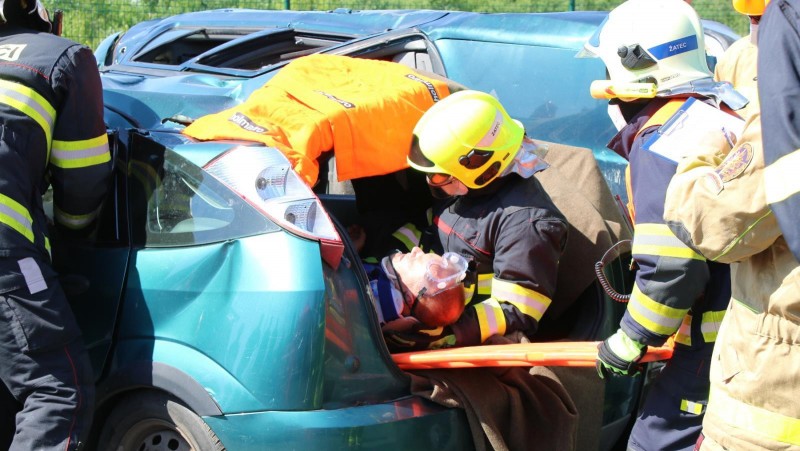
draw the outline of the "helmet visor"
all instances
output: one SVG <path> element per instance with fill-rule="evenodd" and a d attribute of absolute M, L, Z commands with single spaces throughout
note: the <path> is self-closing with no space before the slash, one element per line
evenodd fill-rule
<path fill-rule="evenodd" d="M 435 163 L 426 157 L 422 151 L 419 144 L 419 137 L 414 134 L 411 147 L 408 158 L 411 163 L 418 166 L 422 168 L 431 168 L 435 167 Z"/>

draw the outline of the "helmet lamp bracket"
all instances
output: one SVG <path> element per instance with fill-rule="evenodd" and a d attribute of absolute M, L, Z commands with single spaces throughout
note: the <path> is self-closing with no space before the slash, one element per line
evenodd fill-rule
<path fill-rule="evenodd" d="M 617 53 L 621 60 L 621 64 L 628 70 L 639 70 L 651 67 L 657 64 L 655 60 L 638 44 L 633 44 L 635 45 L 622 46 L 618 48 Z"/>

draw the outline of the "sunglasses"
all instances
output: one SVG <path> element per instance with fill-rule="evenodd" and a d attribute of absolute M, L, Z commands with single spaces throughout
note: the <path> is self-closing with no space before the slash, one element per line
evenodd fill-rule
<path fill-rule="evenodd" d="M 441 187 L 449 184 L 453 182 L 455 178 L 451 175 L 442 173 L 428 173 L 426 177 L 428 185 L 435 187 Z"/>

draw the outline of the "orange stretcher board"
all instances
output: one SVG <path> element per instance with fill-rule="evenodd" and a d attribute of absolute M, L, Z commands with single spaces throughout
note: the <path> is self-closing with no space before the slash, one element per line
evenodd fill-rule
<path fill-rule="evenodd" d="M 398 353 L 391 356 L 400 368 L 404 370 L 454 368 L 517 366 L 548 366 L 595 367 L 599 342 L 587 342 L 561 342 L 519 343 L 500 345 L 487 345 Z M 661 347 L 649 347 L 641 362 L 668 360 L 672 355 L 673 350 L 671 340 Z"/>

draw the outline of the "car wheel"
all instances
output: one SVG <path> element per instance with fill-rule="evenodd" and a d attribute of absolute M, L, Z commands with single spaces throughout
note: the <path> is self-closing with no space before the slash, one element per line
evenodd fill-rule
<path fill-rule="evenodd" d="M 125 451 L 131 450 L 142 451 L 221 451 L 225 449 L 219 439 L 202 419 L 188 408 L 171 396 L 161 393 L 149 392 L 151 393 L 129 395 L 116 404 L 105 421 L 99 440 L 99 445 L 97 449 Z"/>

